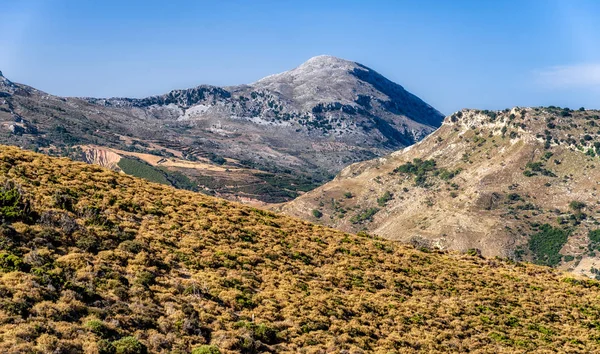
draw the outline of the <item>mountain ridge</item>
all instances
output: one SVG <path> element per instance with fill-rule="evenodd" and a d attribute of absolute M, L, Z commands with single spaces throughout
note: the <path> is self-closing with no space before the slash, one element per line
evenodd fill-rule
<path fill-rule="evenodd" d="M 273 76 L 260 80 L 255 84 L 225 87 L 202 85 L 189 89 L 173 90 L 166 94 L 137 99 L 129 98 L 65 98 L 49 95 L 20 84 L 6 93 L 0 109 L 0 126 L 9 130 L 10 135 L 0 138 L 0 143 L 8 143 L 81 159 L 83 155 L 79 148 L 92 145 L 139 153 L 160 154 L 169 159 L 173 153 L 184 160 L 221 164 L 240 171 L 244 178 L 233 180 L 205 169 L 199 170 L 178 167 L 170 172 L 182 173 L 202 190 L 232 199 L 247 198 L 270 202 L 286 201 L 327 180 L 347 164 L 385 154 L 419 140 L 434 130 L 443 117 L 439 112 L 398 85 L 386 81 L 369 70 L 363 80 L 352 73 L 350 69 L 368 70 L 364 66 L 339 59 L 326 59 L 317 57 L 293 70 L 275 75 L 285 81 L 293 75 L 299 82 L 274 82 Z M 320 69 L 311 71 L 317 78 L 315 82 L 294 70 L 311 66 L 320 62 Z M 329 94 L 316 98 L 310 93 L 317 88 Z M 247 171 L 255 169 L 270 173 L 268 178 Z M 336 72 L 336 80 L 328 80 L 330 71 Z M 322 69 L 333 60 L 333 69 Z M 344 64 L 347 70 L 334 67 Z M 247 179 L 256 182 L 248 186 Z"/>

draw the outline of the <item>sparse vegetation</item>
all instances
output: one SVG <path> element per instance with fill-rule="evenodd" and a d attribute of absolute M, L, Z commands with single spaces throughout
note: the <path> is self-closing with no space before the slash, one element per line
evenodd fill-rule
<path fill-rule="evenodd" d="M 357 214 L 353 216 L 350 220 L 353 224 L 358 224 L 363 223 L 367 221 L 372 221 L 373 216 L 380 210 L 377 208 L 368 208 L 358 212 Z"/>
<path fill-rule="evenodd" d="M 386 191 L 382 196 L 377 199 L 377 202 L 380 207 L 384 207 L 387 203 L 389 201 L 393 199 L 393 194 L 388 191 Z"/>

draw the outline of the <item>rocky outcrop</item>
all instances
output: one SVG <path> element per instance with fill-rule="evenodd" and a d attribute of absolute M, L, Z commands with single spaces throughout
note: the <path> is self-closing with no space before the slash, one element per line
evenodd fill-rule
<path fill-rule="evenodd" d="M 92 147 L 88 146 L 86 147 L 82 147 L 82 160 L 87 163 L 94 164 L 107 168 L 114 170 L 119 170 L 118 163 L 122 157 L 120 155 L 112 151 L 98 147 Z"/>

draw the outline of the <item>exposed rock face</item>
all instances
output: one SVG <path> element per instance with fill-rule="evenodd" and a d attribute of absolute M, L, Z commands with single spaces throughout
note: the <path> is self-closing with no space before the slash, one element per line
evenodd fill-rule
<path fill-rule="evenodd" d="M 415 96 L 408 92 L 401 86 L 392 82 L 376 72 L 360 64 L 330 56 L 319 56 L 310 59 L 296 69 L 279 74 L 269 76 L 258 81 L 252 86 L 271 91 L 278 92 L 292 100 L 296 106 L 303 110 L 312 111 L 327 107 L 330 103 L 338 103 L 343 107 L 359 111 L 363 110 L 371 114 L 382 116 L 393 114 L 406 117 L 398 123 L 413 126 L 415 122 L 423 125 L 438 127 L 442 118 L 439 112 Z"/>
<path fill-rule="evenodd" d="M 334 180 L 282 206 L 286 213 L 347 231 L 355 232 L 364 229 L 390 239 L 458 250 L 478 249 L 486 256 L 498 256 L 532 260 L 538 263 L 559 266 L 592 275 L 589 264 L 600 264 L 596 251 L 600 244 L 589 232 L 598 229 L 597 189 L 600 178 L 600 111 L 575 111 L 550 107 L 489 111 L 464 110 L 446 118 L 442 127 L 419 143 L 381 158 L 354 164 L 342 170 Z"/>
<path fill-rule="evenodd" d="M 100 166 L 116 170 L 118 167 L 117 165 L 121 158 L 121 156 L 109 150 L 100 148 L 91 147 L 87 147 L 83 150 L 82 161 L 92 164 L 100 165 Z"/>
<path fill-rule="evenodd" d="M 0 138 L 0 143 L 42 147 L 61 151 L 72 145 L 90 144 L 140 152 L 160 153 L 168 150 L 189 159 L 224 163 L 233 167 L 251 168 L 274 174 L 265 181 L 270 187 L 262 191 L 247 187 L 226 191 L 241 196 L 271 202 L 284 201 L 327 180 L 348 164 L 383 155 L 402 147 L 410 145 L 432 132 L 441 123 L 443 116 L 429 105 L 377 73 L 359 64 L 329 56 L 319 56 L 311 59 L 294 70 L 267 77 L 253 84 L 229 87 L 200 86 L 190 89 L 172 91 L 168 94 L 140 99 L 122 98 L 99 99 L 93 98 L 60 98 L 2 79 L 6 97 L 0 103 L 0 121 L 13 121 L 16 114 L 34 123 L 40 134 L 31 135 L 21 132 Z M 223 187 L 224 183 L 210 181 L 211 185 Z M 274 181 L 282 175 L 285 181 Z"/>

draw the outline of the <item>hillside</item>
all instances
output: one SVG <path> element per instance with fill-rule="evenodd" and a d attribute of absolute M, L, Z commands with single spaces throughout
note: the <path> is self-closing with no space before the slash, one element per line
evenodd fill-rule
<path fill-rule="evenodd" d="M 595 276 L 600 265 L 600 232 L 597 190 L 600 179 L 600 112 L 549 107 L 545 108 L 518 108 L 502 111 L 463 110 L 446 118 L 441 128 L 420 143 L 382 158 L 352 165 L 345 169 L 331 182 L 284 206 L 286 213 L 348 231 L 368 230 L 385 238 L 455 250 L 479 249 L 485 256 L 499 256 L 556 266 Z"/>
<path fill-rule="evenodd" d="M 66 98 L 54 96 L 24 85 L 11 82 L 0 74 L 0 143 L 14 145 L 54 155 L 87 161 L 90 148 L 99 149 L 101 156 L 106 151 L 120 150 L 119 156 L 145 163 L 151 158 L 141 159 L 133 154 L 146 154 L 170 160 L 172 164 L 152 164 L 139 168 L 150 171 L 139 176 L 154 175 L 172 185 L 180 187 L 168 173 L 180 174 L 189 179 L 185 184 L 214 195 L 236 200 L 252 200 L 273 203 L 287 201 L 327 181 L 348 164 L 384 155 L 419 140 L 439 126 L 443 118 L 439 112 L 403 88 L 363 65 L 330 56 L 318 56 L 290 71 L 270 76 L 250 85 L 219 87 L 204 85 L 189 89 L 173 90 L 167 94 L 138 99 L 132 98 Z M 218 172 L 220 167 L 235 171 L 229 175 Z"/>
<path fill-rule="evenodd" d="M 472 252 L 465 254 L 420 250 L 363 234 L 352 235 L 246 206 L 133 178 L 91 165 L 41 155 L 11 147 L 0 148 L 0 214 L 3 218 L 0 257 L 0 351 L 4 353 L 38 352 L 43 353 L 174 353 L 337 352 L 360 353 L 441 352 L 512 352 L 533 351 L 591 352 L 598 349 L 600 312 L 598 305 L 599 282 L 592 280 L 578 280 L 547 267 L 479 257 Z"/>

